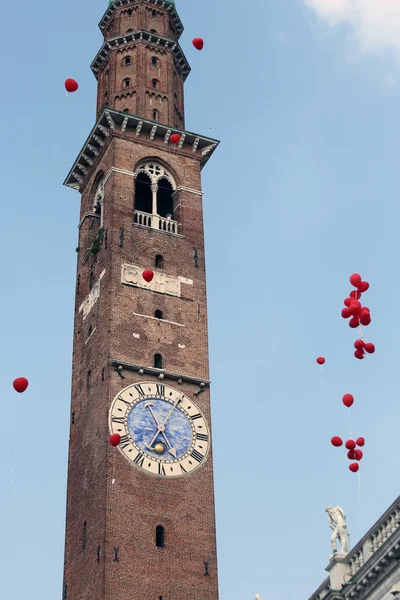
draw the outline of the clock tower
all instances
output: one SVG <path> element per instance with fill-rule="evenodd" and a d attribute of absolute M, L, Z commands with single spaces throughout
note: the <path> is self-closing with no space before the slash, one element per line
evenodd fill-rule
<path fill-rule="evenodd" d="M 213 468 L 211 441 L 206 292 L 201 181 L 201 171 L 219 142 L 185 129 L 183 84 L 191 69 L 178 42 L 183 28 L 173 0 L 112 0 L 99 24 L 104 41 L 91 66 L 98 83 L 96 122 L 64 183 L 81 193 L 73 351 L 73 364 L 63 600 L 186 600 L 191 594 L 198 600 L 218 600 Z M 117 434 L 117 447 L 110 445 L 109 436 Z M 142 277 L 145 270 L 150 271 L 150 277 Z"/>

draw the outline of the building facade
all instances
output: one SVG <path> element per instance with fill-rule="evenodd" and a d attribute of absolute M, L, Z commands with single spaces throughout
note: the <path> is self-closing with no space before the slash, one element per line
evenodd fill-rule
<path fill-rule="evenodd" d="M 219 142 L 185 130 L 183 85 L 190 68 L 178 41 L 183 28 L 173 0 L 112 0 L 99 24 L 105 41 L 91 65 L 98 82 L 96 122 L 64 183 L 81 194 L 73 350 L 73 363 L 63 600 L 186 600 L 189 592 L 199 600 L 218 600 L 215 514 L 210 409 L 206 288 L 201 180 L 201 171 Z M 109 443 L 110 434 L 120 435 L 118 448 Z M 153 272 L 151 282 L 142 277 L 145 269 Z M 179 134 L 179 142 L 171 143 L 171 134 Z"/>
<path fill-rule="evenodd" d="M 400 496 L 349 553 L 335 553 L 326 569 L 330 575 L 314 593 L 309 600 L 393 600 L 400 597 Z"/>

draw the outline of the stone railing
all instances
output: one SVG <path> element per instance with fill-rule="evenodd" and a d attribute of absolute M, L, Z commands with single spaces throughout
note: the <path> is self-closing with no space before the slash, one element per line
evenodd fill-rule
<path fill-rule="evenodd" d="M 360 568 L 363 567 L 366 562 L 390 537 L 400 526 L 400 497 L 369 531 L 348 555 L 348 559 L 350 566 L 351 575 L 355 575 Z"/>
<path fill-rule="evenodd" d="M 139 211 L 134 211 L 134 224 L 152 228 L 174 234 L 178 234 L 178 222 L 171 219 L 152 214 Z"/>

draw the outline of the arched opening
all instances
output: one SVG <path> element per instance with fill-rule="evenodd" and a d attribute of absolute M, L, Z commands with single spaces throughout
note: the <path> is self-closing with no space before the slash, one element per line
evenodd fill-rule
<path fill-rule="evenodd" d="M 155 312 L 155 318 L 159 319 L 163 319 L 163 315 L 162 311 L 157 309 Z"/>
<path fill-rule="evenodd" d="M 156 10 L 152 10 L 152 17 L 156 17 L 157 13 Z"/>
<path fill-rule="evenodd" d="M 173 200 L 172 196 L 173 190 L 171 183 L 167 179 L 163 178 L 158 181 L 157 204 L 157 212 L 159 216 L 168 218 L 168 217 L 172 219 L 173 215 Z"/>
<path fill-rule="evenodd" d="M 158 121 L 158 114 L 159 114 L 157 109 L 153 109 L 153 119 L 154 121 Z"/>
<path fill-rule="evenodd" d="M 155 260 L 155 267 L 159 269 L 162 269 L 163 267 L 163 257 L 161 254 L 157 254 Z"/>
<path fill-rule="evenodd" d="M 123 88 L 129 88 L 130 86 L 130 80 L 129 78 L 125 78 L 123 81 Z"/>
<path fill-rule="evenodd" d="M 87 389 L 90 389 L 91 385 L 91 371 L 90 369 L 87 373 Z"/>
<path fill-rule="evenodd" d="M 157 57 L 153 56 L 152 59 L 152 66 L 157 67 L 159 66 L 159 59 Z"/>
<path fill-rule="evenodd" d="M 87 542 L 87 524 L 86 519 L 83 523 L 82 536 L 82 550 L 85 550 Z"/>
<path fill-rule="evenodd" d="M 90 291 L 92 289 L 94 282 L 94 274 L 92 270 L 90 273 L 89 284 Z"/>
<path fill-rule="evenodd" d="M 160 354 L 155 354 L 154 357 L 154 368 L 158 369 L 162 369 L 163 367 L 163 362 L 162 355 Z"/>
<path fill-rule="evenodd" d="M 157 79 L 153 79 L 152 82 L 152 86 L 154 89 L 158 89 L 159 85 L 159 81 Z"/>
<path fill-rule="evenodd" d="M 156 528 L 156 546 L 159 547 L 164 547 L 165 538 L 164 531 L 164 527 L 160 525 L 159 524 Z"/>
<path fill-rule="evenodd" d="M 131 57 L 132 56 L 126 56 L 125 58 L 124 56 L 123 62 L 124 66 L 130 66 L 132 62 Z"/>
<path fill-rule="evenodd" d="M 152 32 L 150 33 L 155 33 L 156 35 L 157 31 L 154 29 L 149 30 Z"/>
<path fill-rule="evenodd" d="M 151 184 L 150 179 L 146 173 L 139 173 L 136 178 L 135 187 L 135 210 L 152 214 L 152 197 Z"/>

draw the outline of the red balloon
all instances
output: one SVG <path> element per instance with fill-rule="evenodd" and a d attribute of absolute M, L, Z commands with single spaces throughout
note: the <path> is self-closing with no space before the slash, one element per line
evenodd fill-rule
<path fill-rule="evenodd" d="M 357 287 L 359 291 L 360 292 L 362 293 L 368 290 L 369 288 L 369 283 L 365 281 L 362 281 Z"/>
<path fill-rule="evenodd" d="M 350 306 L 352 302 L 353 298 L 352 298 L 349 297 L 344 300 L 344 303 L 346 307 L 350 307 Z"/>
<path fill-rule="evenodd" d="M 363 350 L 364 348 L 364 341 L 361 339 L 359 339 L 354 342 L 354 347 L 358 350 Z"/>
<path fill-rule="evenodd" d="M 359 464 L 357 463 L 351 463 L 349 466 L 350 471 L 355 472 L 357 472 L 359 469 Z"/>
<path fill-rule="evenodd" d="M 350 276 L 350 282 L 354 287 L 358 287 L 361 284 L 362 280 L 361 276 L 359 274 L 355 273 Z"/>
<path fill-rule="evenodd" d="M 180 141 L 181 137 L 179 134 L 175 133 L 170 136 L 170 141 L 173 143 L 178 143 Z"/>
<path fill-rule="evenodd" d="M 109 438 L 110 444 L 115 447 L 119 445 L 121 440 L 121 438 L 120 434 L 116 433 L 114 434 L 112 434 Z"/>
<path fill-rule="evenodd" d="M 202 38 L 194 38 L 192 41 L 193 46 L 198 50 L 202 50 L 204 46 L 204 42 Z"/>
<path fill-rule="evenodd" d="M 65 88 L 67 92 L 76 92 L 79 86 L 77 82 L 73 79 L 72 78 L 68 78 L 65 82 Z"/>
<path fill-rule="evenodd" d="M 371 318 L 369 313 L 361 311 L 359 318 L 361 325 L 366 326 L 368 326 L 371 322 Z"/>
<path fill-rule="evenodd" d="M 20 393 L 24 392 L 27 388 L 29 383 L 27 379 L 23 377 L 18 377 L 20 378 L 16 378 L 13 382 L 13 386 L 16 391 Z"/>
<path fill-rule="evenodd" d="M 352 452 L 354 452 L 355 456 L 354 458 L 358 461 L 360 461 L 363 457 L 363 452 L 361 450 L 357 449 L 356 449 Z"/>
<path fill-rule="evenodd" d="M 350 292 L 349 297 L 352 298 L 356 299 L 358 300 L 361 296 L 361 292 L 358 290 L 354 290 Z"/>
<path fill-rule="evenodd" d="M 353 439 L 352 441 L 351 439 L 347 441 L 346 441 L 345 445 L 346 449 L 350 450 L 354 450 L 356 446 L 356 444 Z"/>
<path fill-rule="evenodd" d="M 338 436 L 333 436 L 331 439 L 331 444 L 336 447 L 338 447 L 342 446 L 343 442 L 343 440 Z"/>
<path fill-rule="evenodd" d="M 365 345 L 365 349 L 367 353 L 371 354 L 375 352 L 375 347 L 373 343 L 366 343 Z"/>
<path fill-rule="evenodd" d="M 341 313 L 342 317 L 346 319 L 350 317 L 351 316 L 351 312 L 349 308 L 347 307 L 346 307 L 342 309 Z"/>
<path fill-rule="evenodd" d="M 357 359 L 361 359 L 360 360 L 364 358 L 364 351 L 362 350 L 355 350 L 354 355 Z"/>
<path fill-rule="evenodd" d="M 354 316 L 350 319 L 349 324 L 349 326 L 352 328 L 356 328 L 359 326 L 360 320 L 358 316 Z"/>
<path fill-rule="evenodd" d="M 365 445 L 365 441 L 364 437 L 358 437 L 356 441 L 356 445 L 361 447 Z"/>
<path fill-rule="evenodd" d="M 318 357 L 316 360 L 316 361 L 319 365 L 323 365 L 325 362 L 325 358 L 323 357 Z"/>
<path fill-rule="evenodd" d="M 342 399 L 343 404 L 347 407 L 351 407 L 354 402 L 354 397 L 350 394 L 345 394 Z"/>
<path fill-rule="evenodd" d="M 347 454 L 347 456 L 350 460 L 354 460 L 356 457 L 356 453 L 355 455 L 356 450 L 349 450 Z"/>
<path fill-rule="evenodd" d="M 149 283 L 150 282 L 151 282 L 154 277 L 154 272 L 151 270 L 145 270 L 144 272 L 143 270 L 142 276 L 145 281 Z"/>

